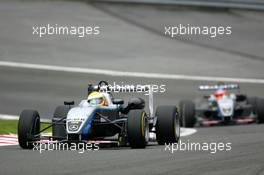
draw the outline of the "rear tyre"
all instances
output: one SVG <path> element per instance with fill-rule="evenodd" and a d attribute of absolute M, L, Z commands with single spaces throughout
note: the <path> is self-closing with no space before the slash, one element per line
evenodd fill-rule
<path fill-rule="evenodd" d="M 52 135 L 58 139 L 59 140 L 61 140 L 66 137 L 66 126 L 65 121 L 57 122 L 59 121 L 63 118 L 66 117 L 70 109 L 69 106 L 58 106 L 55 110 L 54 112 L 53 119 L 52 118 L 53 123 L 56 122 L 58 123 L 56 124 L 52 127 Z"/>
<path fill-rule="evenodd" d="M 195 105 L 192 101 L 184 100 L 185 101 L 181 101 L 179 105 L 180 109 L 180 116 L 181 126 L 186 127 L 190 127 L 190 128 L 194 127 L 195 123 L 196 123 L 195 110 Z"/>
<path fill-rule="evenodd" d="M 180 137 L 180 124 L 177 108 L 174 106 L 158 106 L 156 110 L 157 122 L 155 127 L 156 131 L 156 138 L 159 145 L 162 145 L 172 143 L 177 143 Z"/>
<path fill-rule="evenodd" d="M 18 123 L 18 141 L 21 148 L 26 149 L 32 149 L 33 147 L 33 142 L 31 141 L 37 141 L 39 137 L 34 136 L 38 134 L 39 134 L 40 128 L 40 118 L 38 112 L 33 110 L 24 110 L 20 115 Z"/>
<path fill-rule="evenodd" d="M 264 123 L 264 99 L 258 98 L 257 97 L 256 104 L 256 113 L 258 121 L 258 123 Z"/>
<path fill-rule="evenodd" d="M 149 125 L 148 120 L 146 114 L 144 110 L 131 110 L 128 114 L 127 125 L 128 139 L 129 145 L 130 143 L 131 148 L 145 148 L 148 142 L 149 138 Z"/>

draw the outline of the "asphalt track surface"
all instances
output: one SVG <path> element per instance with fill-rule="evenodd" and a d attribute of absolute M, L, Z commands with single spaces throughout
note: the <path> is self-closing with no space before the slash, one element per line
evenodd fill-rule
<path fill-rule="evenodd" d="M 132 12 L 126 11 L 122 18 L 104 11 L 106 6 L 67 2 L 30 2 L 2 1 L 0 7 L 0 60 L 41 64 L 95 68 L 106 68 L 116 70 L 121 70 L 166 73 L 177 73 L 191 75 L 225 76 L 247 78 L 263 78 L 264 63 L 262 59 L 263 47 L 263 35 L 259 35 L 260 29 L 263 25 L 263 14 L 255 12 L 212 12 L 196 10 L 169 11 L 162 8 L 141 7 L 129 8 Z M 134 174 L 220 174 L 242 174 L 257 175 L 264 174 L 264 125 L 252 125 L 198 128 L 198 132 L 193 135 L 182 138 L 182 142 L 223 142 L 232 144 L 232 150 L 219 152 L 213 154 L 208 151 L 177 151 L 173 153 L 164 150 L 165 146 L 150 145 L 147 149 L 113 148 L 102 149 L 98 151 L 87 151 L 82 154 L 75 151 L 47 151 L 41 154 L 37 151 L 23 150 L 16 146 L 0 147 L 0 174 Z M 73 99 L 77 102 L 86 96 L 86 88 L 88 83 L 95 83 L 99 80 L 106 80 L 110 82 L 117 82 L 148 84 L 166 84 L 166 94 L 155 94 L 155 106 L 161 104 L 178 104 L 179 99 L 192 99 L 197 97 L 201 94 L 197 91 L 197 86 L 208 82 L 180 80 L 168 80 L 119 77 L 27 69 L 21 68 L 0 67 L 0 113 L 18 115 L 22 109 L 29 108 L 37 109 L 43 118 L 51 118 L 54 108 L 65 100 Z M 172 14 L 176 16 L 180 15 L 187 20 L 194 20 L 198 14 L 208 21 L 215 21 L 215 15 L 220 22 L 230 20 L 234 26 L 239 25 L 244 26 L 234 31 L 234 37 L 217 42 L 212 40 L 212 45 L 217 48 L 223 48 L 227 51 L 205 47 L 196 44 L 198 42 L 204 44 L 208 41 L 194 38 L 195 43 L 190 43 L 169 39 L 154 31 L 156 21 L 162 21 Z M 104 31 L 100 38 L 89 38 L 83 39 L 54 37 L 41 39 L 32 37 L 32 24 L 55 23 L 78 25 L 94 23 L 104 26 Z M 243 83 L 241 87 L 241 91 L 251 96 L 264 96 L 264 84 Z M 116 12 L 122 12 L 125 7 L 111 6 L 107 9 Z M 146 23 L 147 27 L 138 24 L 142 23 L 143 18 L 148 19 Z M 244 28 L 249 22 L 256 27 Z M 155 20 L 150 20 L 150 10 L 152 15 L 156 15 Z M 231 53 L 229 49 L 240 52 L 239 54 Z M 115 94 L 120 97 L 129 98 L 123 94 Z M 235 43 L 227 46 L 228 41 Z M 136 18 L 140 20 L 133 23 Z"/>

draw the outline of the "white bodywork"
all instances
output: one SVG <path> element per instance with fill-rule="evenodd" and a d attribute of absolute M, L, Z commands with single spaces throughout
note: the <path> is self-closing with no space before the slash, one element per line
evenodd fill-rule
<path fill-rule="evenodd" d="M 218 105 L 219 115 L 223 117 L 228 117 L 233 116 L 234 110 L 234 100 L 228 97 L 229 96 L 225 96 L 223 97 L 219 100 L 217 101 Z"/>
<path fill-rule="evenodd" d="M 72 134 L 80 134 L 82 133 L 82 129 L 88 124 L 90 117 L 93 117 L 93 114 L 96 110 L 101 109 L 105 109 L 114 110 L 118 108 L 118 105 L 114 105 L 112 102 L 110 95 L 106 93 L 103 93 L 103 94 L 106 99 L 108 103 L 108 106 L 104 106 L 100 107 L 91 105 L 87 102 L 87 98 L 86 100 L 82 100 L 78 106 L 73 108 L 68 112 L 66 120 L 66 125 L 67 133 Z"/>
<path fill-rule="evenodd" d="M 215 101 L 217 103 L 218 111 L 218 116 L 221 117 L 229 117 L 233 116 L 234 112 L 234 110 L 236 98 L 235 94 L 231 94 L 229 95 L 225 95 L 219 99 L 217 99 L 212 95 L 210 96 L 209 101 L 210 103 L 211 101 L 211 103 Z"/>

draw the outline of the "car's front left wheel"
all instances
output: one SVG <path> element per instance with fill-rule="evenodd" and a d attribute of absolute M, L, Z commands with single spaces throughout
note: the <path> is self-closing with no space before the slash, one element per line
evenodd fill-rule
<path fill-rule="evenodd" d="M 258 123 L 264 124 L 262 123 L 264 123 L 264 99 L 262 98 L 257 98 L 256 103 L 256 114 L 258 119 Z"/>
<path fill-rule="evenodd" d="M 149 125 L 148 121 L 147 116 L 144 110 L 131 110 L 128 114 L 127 125 L 128 141 L 129 143 L 132 148 L 145 148 L 148 142 L 149 138 Z"/>
<path fill-rule="evenodd" d="M 178 112 L 176 106 L 158 106 L 156 110 L 157 122 L 155 127 L 156 131 L 156 138 L 159 145 L 169 144 L 170 143 L 177 143 L 180 137 L 180 124 Z"/>

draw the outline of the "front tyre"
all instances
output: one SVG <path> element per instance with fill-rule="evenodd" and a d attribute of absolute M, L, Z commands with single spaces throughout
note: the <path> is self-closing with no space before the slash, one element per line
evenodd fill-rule
<path fill-rule="evenodd" d="M 253 114 L 256 114 L 257 103 L 258 99 L 257 97 L 247 97 L 247 103 L 251 105 L 252 106 L 252 110 Z"/>
<path fill-rule="evenodd" d="M 38 137 L 35 136 L 38 134 L 39 134 L 40 128 L 40 118 L 38 112 L 33 110 L 24 110 L 20 115 L 20 117 L 18 123 L 18 141 L 21 148 L 26 149 L 32 149 L 33 147 L 33 142 L 31 141 L 36 141 Z"/>
<path fill-rule="evenodd" d="M 146 114 L 144 110 L 131 110 L 128 114 L 127 125 L 128 141 L 132 149 L 133 148 L 145 148 L 148 142 L 149 138 L 149 125 L 148 120 Z"/>
<path fill-rule="evenodd" d="M 155 127 L 156 131 L 156 136 L 158 144 L 161 145 L 172 143 L 177 143 L 180 137 L 180 123 L 177 108 L 174 106 L 158 106 L 156 110 L 157 122 Z"/>
<path fill-rule="evenodd" d="M 52 122 L 53 120 L 54 126 L 52 128 L 52 136 L 58 139 L 59 140 L 63 140 L 61 139 L 66 138 L 66 127 L 65 127 L 66 125 L 64 121 L 60 121 L 63 120 L 61 119 L 67 117 L 67 115 L 70 109 L 68 106 L 58 106 L 55 110 L 54 112 Z"/>
<path fill-rule="evenodd" d="M 194 127 L 195 123 L 196 123 L 195 110 L 195 105 L 192 101 L 186 100 L 179 102 L 180 113 L 180 117 L 181 125 L 184 127 L 190 127 L 190 128 Z"/>
<path fill-rule="evenodd" d="M 256 102 L 256 106 L 255 108 L 258 121 L 258 123 L 262 123 L 260 124 L 264 123 L 264 99 L 260 98 L 257 98 Z"/>

